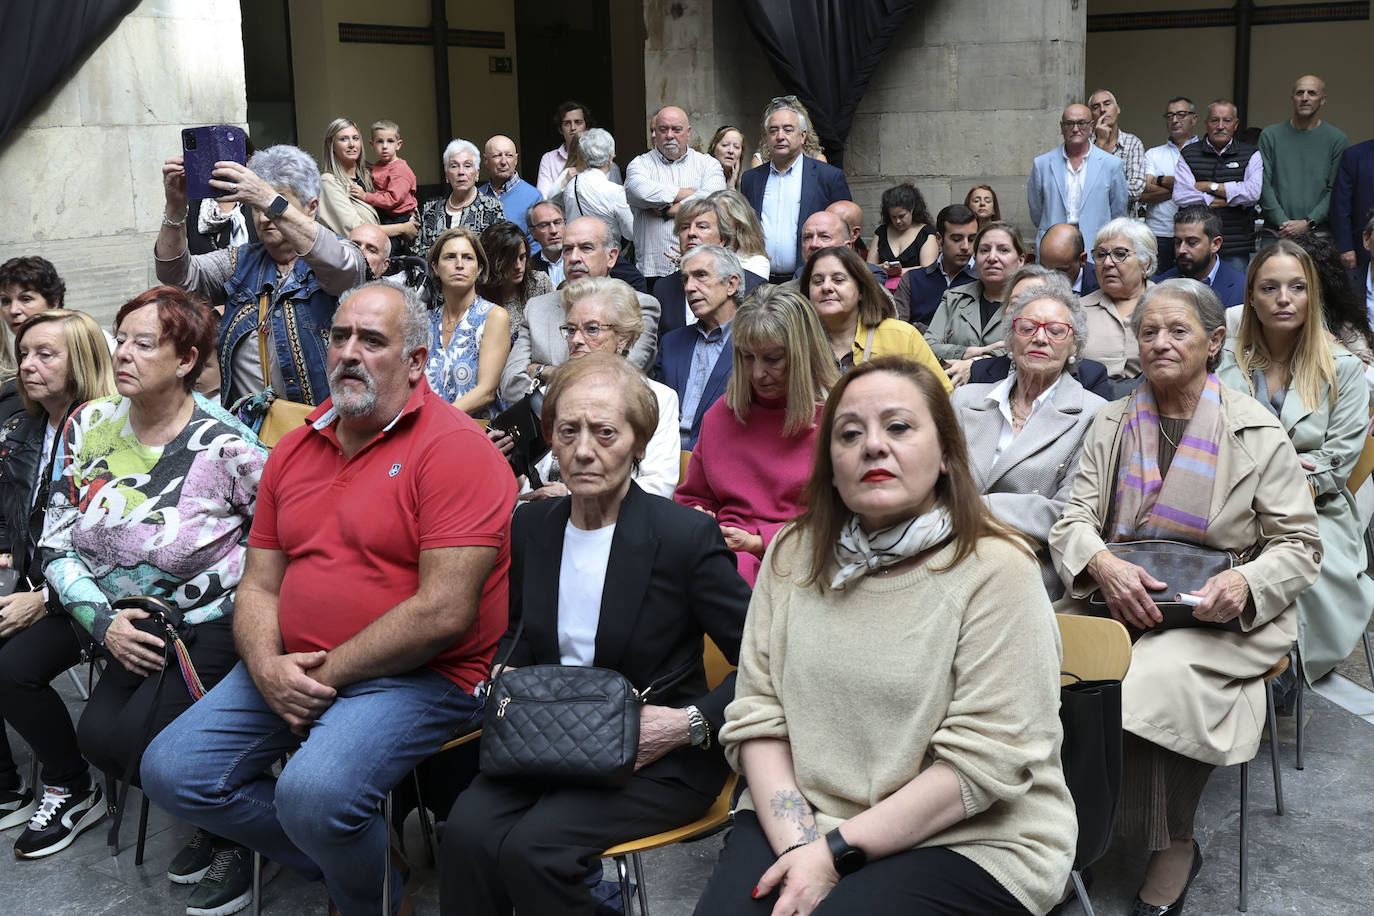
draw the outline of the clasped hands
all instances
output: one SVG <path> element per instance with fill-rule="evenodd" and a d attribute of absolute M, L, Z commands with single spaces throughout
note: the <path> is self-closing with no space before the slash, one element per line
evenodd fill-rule
<path fill-rule="evenodd" d="M 332 704 L 337 695 L 335 688 L 317 679 L 328 655 L 324 650 L 311 652 L 287 653 L 258 659 L 248 668 L 255 684 L 270 708 L 287 723 L 294 734 L 305 737 L 310 727 Z"/>
<path fill-rule="evenodd" d="M 1120 622 L 1139 629 L 1150 629 L 1162 621 L 1164 617 L 1147 590 L 1163 590 L 1168 584 L 1156 579 L 1141 567 L 1119 558 L 1104 549 L 1093 556 L 1087 570 L 1097 582 L 1110 612 Z M 1230 569 L 1209 578 L 1199 591 L 1192 594 L 1200 600 L 1192 613 L 1198 621 L 1225 623 L 1238 617 L 1246 608 L 1250 595 L 1249 584 L 1240 572 Z"/>

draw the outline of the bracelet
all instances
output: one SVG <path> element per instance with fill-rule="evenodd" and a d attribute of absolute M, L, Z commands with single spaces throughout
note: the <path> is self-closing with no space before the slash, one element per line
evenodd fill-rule
<path fill-rule="evenodd" d="M 792 851 L 807 845 L 809 845 L 810 841 L 803 841 L 796 843 L 784 850 L 777 856 L 777 860 L 781 858 Z"/>
<path fill-rule="evenodd" d="M 184 226 L 188 216 L 185 213 L 180 221 L 173 221 L 168 219 L 164 213 L 162 220 L 162 224 L 171 228 L 180 228 Z"/>

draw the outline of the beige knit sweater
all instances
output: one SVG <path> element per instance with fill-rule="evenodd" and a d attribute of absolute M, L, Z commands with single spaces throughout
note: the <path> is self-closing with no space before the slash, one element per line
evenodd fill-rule
<path fill-rule="evenodd" d="M 729 763 L 740 771 L 740 744 L 756 737 L 789 740 L 799 788 L 814 810 L 822 834 L 890 796 L 938 759 L 951 766 L 959 778 L 967 819 L 925 840 L 921 846 L 946 846 L 980 865 L 1033 913 L 1044 913 L 1061 897 L 1074 855 L 1077 823 L 1060 765 L 1059 633 L 1034 559 L 1005 541 L 986 537 L 975 552 L 950 570 L 931 572 L 950 561 L 954 547 L 946 546 L 921 567 L 891 577 L 867 576 L 839 592 L 800 586 L 802 558 L 809 554 L 803 536 L 777 538 L 766 557 L 750 604 L 741 650 L 737 691 L 720 736 Z M 746 791 L 739 806 L 755 807 Z"/>

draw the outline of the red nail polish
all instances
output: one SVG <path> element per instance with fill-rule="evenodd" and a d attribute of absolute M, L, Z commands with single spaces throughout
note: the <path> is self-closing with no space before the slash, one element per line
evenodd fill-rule
<path fill-rule="evenodd" d="M 756 899 L 760 896 L 758 886 L 755 886 L 751 892 L 751 898 Z"/>

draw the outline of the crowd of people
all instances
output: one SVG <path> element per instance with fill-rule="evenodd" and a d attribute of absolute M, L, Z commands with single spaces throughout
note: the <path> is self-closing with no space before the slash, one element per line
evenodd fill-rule
<path fill-rule="evenodd" d="M 1310 75 L 1294 83 L 1292 118 L 1243 139 L 1231 101 L 1211 102 L 1201 140 L 1191 99 L 1167 101 L 1164 144 L 1146 150 L 1109 90 L 1063 110 L 1062 144 L 1031 163 L 1027 195 L 1034 233 L 1008 223 L 989 184 L 934 214 L 910 181 L 884 191 L 877 227 L 867 226 L 842 171 L 824 160 L 804 104 L 788 95 L 766 105 L 751 166 L 748 130 L 724 124 L 697 150 L 687 113 L 668 104 L 650 119 L 651 149 L 619 169 L 614 139 L 577 100 L 555 111 L 558 140 L 526 182 L 511 138 L 453 139 L 440 158 L 447 190 L 422 202 L 397 122 L 331 121 L 319 156 L 281 144 L 214 167 L 215 199 L 189 200 L 181 157 L 163 163 L 164 209 L 152 259 L 161 284 L 120 306 L 110 335 L 65 302 L 65 284 L 44 258 L 17 257 L 0 266 L 0 536 L 10 583 L 0 602 L 0 717 L 31 748 L 40 778 L 27 781 L 0 726 L 0 821 L 21 860 L 59 854 L 134 786 L 196 831 L 166 867 L 193 916 L 231 914 L 251 902 L 252 854 L 325 883 L 331 913 L 412 912 L 378 802 L 450 737 L 479 728 L 493 663 L 613 668 L 643 693 L 634 774 L 612 788 L 504 779 L 468 765 L 438 811 L 444 913 L 594 913 L 603 850 L 701 816 L 736 771 L 743 780 L 731 831 L 698 913 L 1047 913 L 1064 901 L 1078 825 L 1060 759 L 1058 612 L 1107 614 L 1131 628 L 1134 660 L 1123 684 L 1124 769 L 1119 832 L 1152 854 L 1132 913 L 1177 914 L 1202 863 L 1192 824 L 1211 769 L 1253 757 L 1265 716 L 1261 677 L 1292 650 L 1299 679 L 1319 680 L 1353 649 L 1374 608 L 1361 511 L 1345 484 L 1368 437 L 1374 396 L 1373 151 L 1320 120 L 1325 85 Z M 1115 549 L 1146 538 L 1230 553 L 1234 563 L 1193 588 L 1188 618 L 1164 620 L 1157 597 L 1168 585 Z M 76 724 L 49 681 L 87 657 L 104 669 Z M 711 643 L 739 670 L 712 687 L 702 657 Z M 303 418 L 268 450 L 265 424 L 280 408 Z"/>

